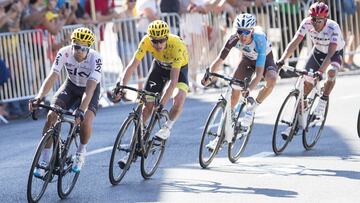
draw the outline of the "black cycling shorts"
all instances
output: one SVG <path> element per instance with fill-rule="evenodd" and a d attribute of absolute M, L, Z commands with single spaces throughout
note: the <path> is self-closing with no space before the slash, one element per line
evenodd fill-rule
<path fill-rule="evenodd" d="M 150 73 L 146 81 L 145 88 L 145 90 L 150 92 L 157 93 L 161 93 L 163 90 L 166 84 L 170 79 L 170 71 L 171 71 L 169 67 L 164 67 L 161 65 L 155 60 L 153 60 L 151 68 Z M 181 67 L 180 73 L 179 75 L 177 87 L 182 90 L 186 92 L 188 91 L 188 65 L 186 64 L 185 66 Z"/>
<path fill-rule="evenodd" d="M 86 87 L 81 87 L 77 86 L 67 79 L 61 86 L 54 95 L 52 103 L 61 107 L 62 108 L 67 110 L 71 108 L 76 108 L 79 106 Z M 98 83 L 95 90 L 92 98 L 89 104 L 88 109 L 92 111 L 96 116 L 96 112 L 98 108 L 99 99 L 100 93 L 100 83 Z"/>
<path fill-rule="evenodd" d="M 324 60 L 327 55 L 327 54 L 322 52 L 315 48 L 313 48 L 312 53 L 309 58 L 306 64 L 305 68 L 307 71 L 311 71 L 312 70 L 314 72 L 318 70 L 319 70 L 320 67 Z M 336 51 L 334 55 L 331 58 L 331 64 L 333 64 L 335 63 L 337 67 L 340 67 L 342 63 L 343 54 L 343 50 L 338 50 L 340 51 Z"/>

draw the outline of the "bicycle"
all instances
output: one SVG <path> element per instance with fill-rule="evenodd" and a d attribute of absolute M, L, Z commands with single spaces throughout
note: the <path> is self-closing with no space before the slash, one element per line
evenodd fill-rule
<path fill-rule="evenodd" d="M 112 185 L 118 185 L 126 173 L 129 169 L 131 164 L 136 161 L 137 157 L 141 156 L 141 174 L 144 179 L 150 178 L 156 171 L 162 158 L 165 148 L 166 141 L 156 137 L 153 132 L 157 132 L 169 118 L 169 114 L 167 110 L 164 109 L 154 110 L 151 116 L 147 127 L 144 125 L 142 117 L 142 112 L 147 96 L 155 97 L 155 105 L 158 105 L 160 101 L 160 94 L 149 92 L 145 90 L 141 90 L 127 86 L 122 86 L 118 84 L 113 93 L 116 94 L 122 89 L 128 89 L 138 93 L 137 98 L 139 101 L 137 105 L 125 120 L 122 125 L 114 143 L 110 160 L 109 175 L 109 179 Z M 121 161 L 122 159 L 125 163 L 125 158 L 126 160 L 125 166 Z"/>
<path fill-rule="evenodd" d="M 239 106 L 236 117 L 231 116 L 231 110 L 230 103 L 232 87 L 234 85 L 247 90 L 248 84 L 247 80 L 243 81 L 216 73 L 212 73 L 207 69 L 207 75 L 221 78 L 227 82 L 228 84 L 225 94 L 225 96 L 221 95 L 218 101 L 211 111 L 208 117 L 202 134 L 199 152 L 199 162 L 202 168 L 207 168 L 226 141 L 228 144 L 228 157 L 231 162 L 234 163 L 239 159 L 249 139 L 253 125 L 253 119 L 251 125 L 247 128 L 241 125 L 241 118 L 243 118 L 245 113 L 244 109 L 248 105 L 249 101 L 247 95 L 244 96 L 239 103 Z M 207 147 L 207 143 L 214 141 L 214 139 L 218 139 L 216 147 L 212 150 Z"/>
<path fill-rule="evenodd" d="M 73 156 L 74 158 L 79 142 L 80 126 L 74 124 L 75 120 L 75 116 L 69 111 L 56 107 L 40 104 L 38 106 L 57 113 L 58 117 L 55 123 L 42 137 L 38 145 L 33 159 L 28 178 L 27 189 L 27 196 L 28 202 L 38 202 L 43 195 L 49 182 L 53 182 L 54 177 L 57 176 L 57 188 L 58 196 L 62 199 L 66 198 L 72 191 L 76 183 L 80 173 L 76 173 L 72 172 L 72 165 L 74 161 Z M 46 167 L 41 166 L 39 163 L 41 153 L 46 146 L 50 147 L 51 157 L 49 162 Z M 69 130 L 67 135 L 63 140 L 61 131 L 64 123 L 69 124 Z M 45 175 L 42 177 L 35 176 L 34 172 L 35 168 L 41 168 L 45 170 Z M 33 120 L 37 120 L 35 113 L 33 110 L 32 115 Z"/>
<path fill-rule="evenodd" d="M 328 101 L 324 115 L 320 118 L 314 115 L 314 111 L 318 103 L 323 92 L 323 87 L 320 87 L 320 83 L 315 80 L 316 77 L 314 73 L 303 70 L 299 70 L 291 66 L 287 66 L 283 65 L 283 70 L 291 71 L 299 75 L 299 76 L 295 84 L 295 88 L 291 91 L 285 99 L 280 109 L 276 119 L 273 131 L 272 146 L 274 153 L 277 155 L 281 154 L 297 133 L 302 129 L 302 137 L 303 147 L 307 150 L 313 148 L 319 139 L 325 123 L 328 111 L 329 101 Z M 304 98 L 304 82 L 307 80 L 314 80 L 316 84 L 305 100 Z M 285 130 L 289 131 L 288 135 L 284 134 Z"/>

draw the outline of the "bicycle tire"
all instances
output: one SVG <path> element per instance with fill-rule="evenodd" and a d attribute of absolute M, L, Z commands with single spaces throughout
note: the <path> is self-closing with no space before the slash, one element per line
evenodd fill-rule
<path fill-rule="evenodd" d="M 80 143 L 79 139 L 79 135 L 71 135 L 66 141 L 64 147 L 67 150 L 62 150 L 60 165 L 58 178 L 58 182 L 57 186 L 58 196 L 62 199 L 64 199 L 70 194 L 74 187 L 81 172 L 75 173 L 72 171 L 73 157 L 75 154 L 79 143 Z M 70 175 L 69 179 L 70 185 L 65 183 L 67 182 L 65 178 L 69 176 Z M 66 188 L 65 184 L 68 186 Z M 73 147 L 75 148 L 70 148 Z"/>
<path fill-rule="evenodd" d="M 141 163 L 140 167 L 142 178 L 146 179 L 150 178 L 156 171 L 160 163 L 164 153 L 165 149 L 166 140 L 160 140 L 157 138 L 155 138 L 155 134 L 151 133 L 153 132 L 157 132 L 169 118 L 169 114 L 167 110 L 162 110 L 160 114 L 160 118 L 157 117 L 159 116 L 155 116 L 153 120 L 150 124 L 150 134 L 144 142 L 146 151 L 142 156 L 141 159 Z M 154 154 L 156 153 L 156 155 L 154 156 L 148 156 Z M 151 163 L 151 160 L 154 160 L 154 163 Z"/>
<path fill-rule="evenodd" d="M 286 139 L 281 134 L 282 132 L 289 127 L 293 127 L 291 128 L 294 129 L 294 124 L 296 125 L 297 121 L 298 113 L 296 112 L 294 117 L 292 118 L 290 117 L 284 121 L 282 117 L 284 112 L 284 115 L 294 115 L 293 111 L 297 111 L 298 105 L 296 101 L 299 95 L 299 91 L 297 90 L 292 90 L 288 95 L 281 106 L 276 119 L 273 130 L 272 145 L 273 152 L 277 155 L 280 155 L 284 150 L 292 139 L 294 131 L 292 129 Z M 286 107 L 290 104 L 292 97 L 295 101 L 294 106 L 290 106 L 290 113 L 285 112 L 287 111 Z M 283 129 L 281 124 L 285 124 L 283 123 L 287 124 L 284 127 L 287 127 Z M 277 144 L 277 141 L 279 141 L 279 144 Z M 278 132 L 279 129 L 279 134 Z"/>
<path fill-rule="evenodd" d="M 55 147 L 57 143 L 53 139 L 53 133 L 54 133 L 53 129 L 50 129 L 44 134 L 39 143 L 36 150 L 32 163 L 28 177 L 27 190 L 27 196 L 28 202 L 37 202 L 40 200 L 44 193 L 47 187 L 48 183 L 52 180 L 53 176 L 54 165 L 55 163 L 57 151 L 57 147 Z M 41 179 L 34 176 L 34 171 L 37 166 L 38 165 L 42 150 L 44 149 L 46 145 L 50 140 L 54 143 L 52 144 L 53 148 L 51 158 L 48 165 L 48 169 L 44 177 L 45 178 L 41 178 L 43 180 L 43 184 L 40 191 L 37 195 L 33 195 L 32 190 L 35 186 L 33 184 L 33 180 L 39 179 Z"/>
<path fill-rule="evenodd" d="M 306 150 L 310 150 L 311 149 L 315 146 L 319 139 L 321 135 L 326 121 L 329 105 L 329 100 L 328 100 L 325 111 L 323 120 L 321 122 L 320 126 L 318 126 L 319 128 L 313 132 L 309 131 L 316 125 L 312 126 L 311 127 L 313 121 L 315 117 L 315 115 L 313 114 L 316 107 L 317 102 L 314 101 L 316 100 L 320 100 L 320 96 L 319 95 L 315 95 L 314 100 L 311 105 L 310 110 L 309 117 L 308 115 L 306 127 L 304 131 L 303 132 L 302 140 L 303 142 L 303 146 Z"/>
<path fill-rule="evenodd" d="M 244 108 L 246 104 L 244 103 L 242 103 L 237 116 L 237 126 L 235 127 L 234 134 L 232 141 L 228 146 L 228 158 L 230 161 L 230 162 L 234 163 L 240 158 L 242 153 L 243 153 L 248 142 L 250 137 L 253 126 L 254 120 L 254 118 L 253 117 L 252 123 L 249 127 L 249 129 L 246 133 L 241 135 L 241 123 L 238 127 L 239 119 L 244 115 L 240 114 L 243 113 Z"/>
<path fill-rule="evenodd" d="M 225 100 L 220 100 L 213 108 L 210 113 L 208 117 L 202 134 L 199 151 L 199 160 L 200 166 L 204 169 L 208 167 L 215 157 L 219 150 L 222 143 L 224 139 L 224 128 L 223 123 L 220 123 L 226 105 Z M 209 150 L 206 146 L 209 142 L 216 138 L 217 136 L 218 138 L 218 142 L 214 150 Z M 209 128 L 214 127 L 213 123 L 215 119 L 219 115 L 220 115 L 219 119 L 220 118 L 218 126 L 215 133 L 211 132 L 209 134 Z M 208 150 L 210 153 L 207 158 L 203 157 Z M 210 137 L 210 141 L 207 140 L 207 137 Z M 218 135 L 217 132 L 221 132 Z"/>
<path fill-rule="evenodd" d="M 120 183 L 120 182 L 123 178 L 128 170 L 132 162 L 133 157 L 135 152 L 135 148 L 137 141 L 137 136 L 136 132 L 137 126 L 136 124 L 137 120 L 133 114 L 130 114 L 127 119 L 123 122 L 115 140 L 112 151 L 109 167 L 109 178 L 110 182 L 112 185 L 116 185 Z M 126 147 L 125 149 L 121 149 L 121 145 L 124 140 L 126 133 L 131 125 L 132 124 L 133 125 L 132 132 L 131 132 L 128 146 L 127 148 L 124 144 L 122 145 Z M 123 169 L 120 168 L 119 162 L 115 163 L 113 162 L 123 159 L 126 155 L 127 157 L 127 153 L 129 153 L 129 155 L 125 165 Z M 118 151 L 125 151 L 125 155 L 121 156 L 122 157 L 117 158 L 116 155 Z M 120 175 L 114 175 L 115 171 L 115 166 L 117 168 L 116 169 L 120 169 L 119 174 Z M 128 140 L 125 139 L 127 142 Z"/>

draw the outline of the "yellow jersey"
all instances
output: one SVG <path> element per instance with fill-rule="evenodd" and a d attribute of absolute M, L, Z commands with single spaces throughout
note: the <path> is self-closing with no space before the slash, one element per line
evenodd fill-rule
<path fill-rule="evenodd" d="M 185 43 L 178 36 L 171 34 L 169 34 L 169 35 L 165 49 L 159 52 L 151 45 L 151 40 L 149 36 L 148 35 L 144 36 L 139 44 L 138 48 L 135 53 L 135 57 L 137 60 L 141 60 L 147 52 L 150 52 L 155 59 L 162 65 L 166 67 L 166 66 L 174 68 L 180 68 L 188 64 L 188 52 Z"/>

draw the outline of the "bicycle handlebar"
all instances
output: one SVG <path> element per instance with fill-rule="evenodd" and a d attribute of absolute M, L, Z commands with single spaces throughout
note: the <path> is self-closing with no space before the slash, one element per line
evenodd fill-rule
<path fill-rule="evenodd" d="M 127 89 L 137 92 L 141 95 L 145 95 L 152 96 L 159 99 L 160 98 L 160 94 L 159 93 L 155 93 L 147 91 L 142 89 L 138 89 L 128 86 L 120 85 L 119 82 L 116 86 L 115 91 L 116 95 L 121 89 Z"/>
<path fill-rule="evenodd" d="M 217 73 L 211 72 L 210 73 L 209 68 L 206 69 L 206 74 L 210 76 L 214 76 L 220 78 L 221 78 L 227 81 L 231 84 L 233 84 L 241 87 L 245 89 L 249 88 L 248 87 L 248 84 L 249 82 L 247 78 L 243 81 L 244 80 L 241 80 L 234 78 L 223 75 Z"/>
<path fill-rule="evenodd" d="M 306 75 L 311 77 L 315 77 L 315 73 L 306 71 L 307 70 L 302 70 L 296 69 L 296 67 L 291 66 L 287 65 L 283 65 L 282 68 L 283 69 L 286 71 L 289 71 L 294 72 L 301 75 Z"/>
<path fill-rule="evenodd" d="M 76 116 L 72 114 L 74 113 L 67 111 L 69 110 L 65 110 L 59 107 L 54 107 L 47 105 L 41 104 L 36 105 L 39 107 L 40 107 L 50 110 L 57 113 L 58 114 L 62 115 L 66 115 L 75 117 Z M 33 120 L 37 120 L 38 119 L 35 114 L 36 110 L 33 110 L 31 114 Z"/>

